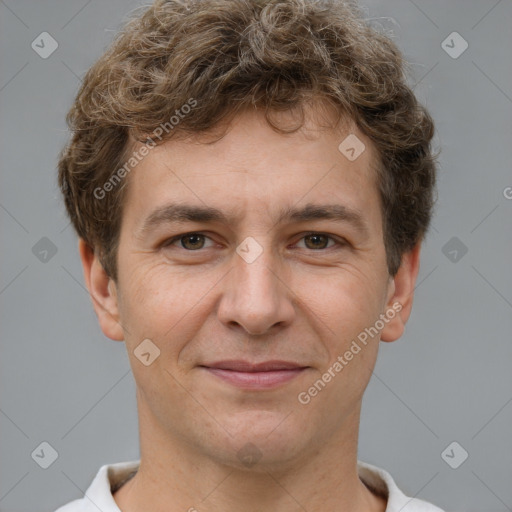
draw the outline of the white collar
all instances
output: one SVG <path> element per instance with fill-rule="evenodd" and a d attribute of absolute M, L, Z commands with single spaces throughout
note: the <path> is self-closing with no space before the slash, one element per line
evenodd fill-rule
<path fill-rule="evenodd" d="M 69 508 L 63 507 L 55 512 L 70 512 L 79 510 L 85 512 L 101 510 L 103 512 L 121 512 L 113 497 L 111 489 L 117 484 L 129 478 L 130 474 L 138 469 L 141 460 L 129 461 L 103 465 L 100 469 L 81 500 L 74 500 L 73 505 L 81 504 L 80 508 Z M 392 477 L 387 471 L 378 467 L 361 461 L 357 461 L 358 473 L 361 480 L 373 491 L 380 494 L 387 499 L 387 505 L 386 512 L 444 512 L 439 508 L 420 499 L 407 497 L 397 486 Z"/>

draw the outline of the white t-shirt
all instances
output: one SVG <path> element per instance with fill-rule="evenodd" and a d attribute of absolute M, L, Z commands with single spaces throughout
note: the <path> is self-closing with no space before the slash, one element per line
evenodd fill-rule
<path fill-rule="evenodd" d="M 121 512 L 113 498 L 113 493 L 135 474 L 139 466 L 140 460 L 105 465 L 100 468 L 96 476 L 86 491 L 84 497 L 73 501 L 57 509 L 56 512 L 99 512 Z M 373 492 L 387 498 L 386 512 L 444 512 L 443 510 L 422 500 L 405 496 L 396 485 L 392 477 L 387 471 L 370 464 L 358 461 L 358 476 Z"/>

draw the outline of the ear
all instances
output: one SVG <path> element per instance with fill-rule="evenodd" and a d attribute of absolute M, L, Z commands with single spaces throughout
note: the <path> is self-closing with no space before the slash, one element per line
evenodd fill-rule
<path fill-rule="evenodd" d="M 124 341 L 124 335 L 123 328 L 119 322 L 120 318 L 116 284 L 106 273 L 94 250 L 83 239 L 79 239 L 79 251 L 84 273 L 85 282 L 93 303 L 94 308 L 101 328 L 104 334 L 109 338 L 116 341 Z"/>
<path fill-rule="evenodd" d="M 398 272 L 390 281 L 386 311 L 388 312 L 386 316 L 389 320 L 381 332 L 381 341 L 390 342 L 399 339 L 402 335 L 405 329 L 405 325 L 409 318 L 412 308 L 415 285 L 419 269 L 420 259 L 420 251 L 421 243 L 419 242 L 411 251 L 402 255 L 402 260 Z M 393 310 L 395 315 L 391 317 Z"/>

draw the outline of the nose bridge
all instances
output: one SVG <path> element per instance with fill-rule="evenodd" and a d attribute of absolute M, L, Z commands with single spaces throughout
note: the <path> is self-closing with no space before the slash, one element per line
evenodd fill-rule
<path fill-rule="evenodd" d="M 240 298 L 252 302 L 259 302 L 267 304 L 275 299 L 275 289 L 277 285 L 275 273 L 271 269 L 275 264 L 274 259 L 269 248 L 267 248 L 253 260 L 247 260 L 240 256 L 235 259 L 235 281 L 238 285 L 236 291 Z"/>
<path fill-rule="evenodd" d="M 233 258 L 234 269 L 230 273 L 219 310 L 220 319 L 226 323 L 235 323 L 240 325 L 251 334 L 263 334 L 277 324 L 285 324 L 289 322 L 293 313 L 293 308 L 286 288 L 277 276 L 279 271 L 279 263 L 272 250 L 269 242 L 264 242 L 261 238 L 259 242 L 249 237 L 238 246 Z"/>

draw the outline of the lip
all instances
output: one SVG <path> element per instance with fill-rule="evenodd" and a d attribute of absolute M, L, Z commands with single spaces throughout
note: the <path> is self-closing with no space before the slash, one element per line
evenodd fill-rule
<path fill-rule="evenodd" d="M 249 389 L 268 389 L 273 388 L 290 381 L 299 375 L 308 368 L 292 362 L 284 361 L 267 361 L 259 363 L 253 363 L 241 360 L 229 360 L 200 365 L 206 370 L 213 375 L 238 387 Z"/>

